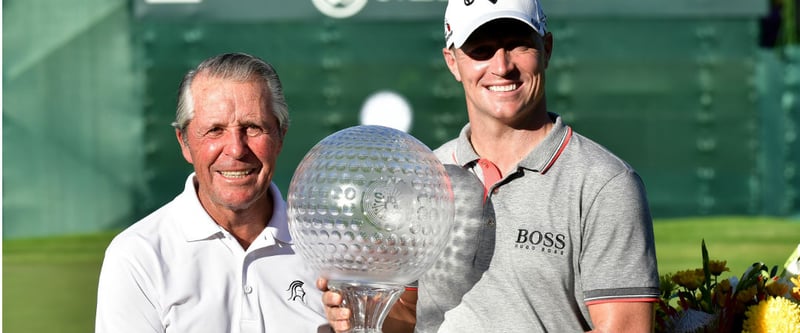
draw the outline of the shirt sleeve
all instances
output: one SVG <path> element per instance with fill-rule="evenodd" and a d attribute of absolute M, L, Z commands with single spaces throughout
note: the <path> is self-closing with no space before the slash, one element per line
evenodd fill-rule
<path fill-rule="evenodd" d="M 612 178 L 601 188 L 591 205 L 587 214 L 580 262 L 581 278 L 586 305 L 612 301 L 656 301 L 659 294 L 659 285 L 652 220 L 643 183 L 638 175 L 633 170 L 627 170 Z"/>
<path fill-rule="evenodd" d="M 137 255 L 142 255 L 141 251 L 135 251 L 127 248 L 118 242 L 112 242 L 106 252 L 99 279 L 98 289 L 95 333 L 129 333 L 166 332 L 161 322 L 152 281 L 148 274 L 153 274 L 144 270 L 143 260 Z"/>

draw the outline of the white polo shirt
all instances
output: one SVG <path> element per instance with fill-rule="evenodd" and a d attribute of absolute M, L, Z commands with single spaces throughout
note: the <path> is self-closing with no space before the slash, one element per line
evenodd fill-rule
<path fill-rule="evenodd" d="M 246 251 L 240 245 L 232 235 L 215 223 L 202 207 L 196 194 L 192 174 L 187 179 L 184 191 L 172 201 L 117 235 L 107 249 L 99 280 L 96 325 L 96 332 L 120 333 L 169 332 L 229 332 L 233 333 L 266 332 L 330 332 L 321 302 L 321 292 L 314 286 L 317 274 L 305 265 L 301 256 L 294 250 L 287 223 L 286 205 L 276 185 L 271 183 L 270 190 L 275 201 L 273 215 L 268 225 Z"/>

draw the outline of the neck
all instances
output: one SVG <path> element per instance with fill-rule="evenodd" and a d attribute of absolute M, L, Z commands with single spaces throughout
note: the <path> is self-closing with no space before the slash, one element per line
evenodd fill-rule
<path fill-rule="evenodd" d="M 492 162 L 499 168 L 503 177 L 510 172 L 514 171 L 519 163 L 523 159 L 542 142 L 553 126 L 553 121 L 545 112 L 543 117 L 532 120 L 521 126 L 512 126 L 496 121 L 488 121 L 482 120 L 476 121 L 470 120 L 471 128 L 470 140 L 473 147 L 479 156 Z"/>
<path fill-rule="evenodd" d="M 229 232 L 238 241 L 242 248 L 246 250 L 261 233 L 267 225 L 272 216 L 273 210 L 273 203 L 271 191 L 258 202 L 254 202 L 249 208 L 238 210 L 224 209 L 218 209 L 213 212 L 209 211 L 209 213 L 216 223 Z"/>

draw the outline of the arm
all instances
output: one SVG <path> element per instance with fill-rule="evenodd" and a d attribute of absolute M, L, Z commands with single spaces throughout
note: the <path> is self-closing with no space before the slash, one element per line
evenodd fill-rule
<path fill-rule="evenodd" d="M 140 274 L 141 270 L 137 270 L 126 251 L 112 245 L 107 251 L 100 274 L 98 288 L 95 333 L 123 333 L 127 332 L 134 333 L 149 333 L 164 332 L 155 304 L 151 300 L 149 293 L 152 288 L 152 284 Z"/>
<path fill-rule="evenodd" d="M 643 302 L 626 302 L 609 302 L 593 304 L 588 306 L 594 327 L 592 333 L 629 332 L 633 332 L 637 333 L 653 331 L 653 303 Z"/>
<path fill-rule="evenodd" d="M 417 288 L 407 288 L 401 295 L 397 302 L 393 306 L 390 311 L 385 320 L 382 328 L 384 333 L 413 333 L 415 328 L 416 320 Z"/>
<path fill-rule="evenodd" d="M 400 300 L 394 304 L 382 328 L 384 333 L 413 333 L 416 304 L 417 292 L 408 290 L 401 295 Z M 331 326 L 336 333 L 348 332 L 351 328 L 350 318 L 351 310 L 341 306 L 343 299 L 339 293 L 329 290 L 327 284 L 327 280 L 320 277 L 317 281 L 317 288 L 323 291 L 322 301 L 325 308 L 326 316 Z"/>
<path fill-rule="evenodd" d="M 654 303 L 659 298 L 658 279 L 652 223 L 643 183 L 633 171 L 621 174 L 607 182 L 599 193 L 588 219 L 588 225 L 581 262 L 585 301 L 596 333 L 615 332 L 651 332 L 653 328 Z"/>

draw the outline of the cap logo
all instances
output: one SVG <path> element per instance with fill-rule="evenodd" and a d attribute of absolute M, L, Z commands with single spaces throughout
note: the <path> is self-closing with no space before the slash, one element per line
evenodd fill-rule
<path fill-rule="evenodd" d="M 465 6 L 469 6 L 473 4 L 476 1 L 474 0 L 464 0 L 464 2 Z M 493 4 L 496 4 L 498 0 L 487 0 Z"/>

